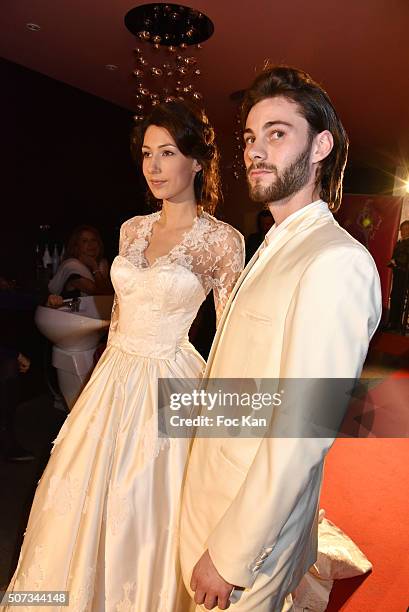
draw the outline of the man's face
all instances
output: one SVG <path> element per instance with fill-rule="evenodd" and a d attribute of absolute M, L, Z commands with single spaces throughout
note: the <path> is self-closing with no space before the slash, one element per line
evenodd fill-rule
<path fill-rule="evenodd" d="M 401 236 L 402 240 L 404 240 L 409 238 L 409 223 L 403 223 L 401 226 L 400 231 L 401 229 Z"/>
<path fill-rule="evenodd" d="M 307 121 L 301 115 L 297 104 L 283 97 L 266 98 L 253 106 L 248 114 L 244 136 L 245 144 L 244 159 L 246 167 L 250 196 L 253 200 L 266 204 L 286 199 L 303 188 L 309 181 L 313 179 L 314 167 L 311 161 L 311 153 L 312 139 Z"/>

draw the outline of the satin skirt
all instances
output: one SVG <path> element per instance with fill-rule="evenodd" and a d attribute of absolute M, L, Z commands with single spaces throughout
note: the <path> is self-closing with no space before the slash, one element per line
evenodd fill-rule
<path fill-rule="evenodd" d="M 50 460 L 37 488 L 18 565 L 8 590 L 69 591 L 69 606 L 39 606 L 45 610 L 144 612 L 188 612 L 194 607 L 183 586 L 178 557 L 178 531 L 181 494 L 189 448 L 190 440 L 157 438 L 157 378 L 162 377 L 195 378 L 201 375 L 205 363 L 193 347 L 178 350 L 175 359 L 157 359 L 132 355 L 110 345 L 103 354 L 91 378 L 56 438 Z"/>

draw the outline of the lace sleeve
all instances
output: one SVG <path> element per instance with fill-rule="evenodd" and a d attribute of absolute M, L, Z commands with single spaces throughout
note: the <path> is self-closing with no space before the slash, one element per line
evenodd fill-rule
<path fill-rule="evenodd" d="M 236 230 L 228 225 L 224 224 L 224 228 L 226 233 L 225 238 L 220 246 L 221 251 L 218 255 L 217 262 L 213 272 L 213 289 L 217 323 L 218 324 L 230 294 L 244 266 L 245 254 L 244 237 Z"/>

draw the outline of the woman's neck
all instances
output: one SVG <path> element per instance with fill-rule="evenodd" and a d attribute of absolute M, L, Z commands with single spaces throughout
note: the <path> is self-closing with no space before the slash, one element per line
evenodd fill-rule
<path fill-rule="evenodd" d="M 198 207 L 196 202 L 186 202 L 175 204 L 164 200 L 162 204 L 162 209 L 160 221 L 161 225 L 171 228 L 176 228 L 188 226 L 192 224 L 194 220 L 198 215 Z"/>

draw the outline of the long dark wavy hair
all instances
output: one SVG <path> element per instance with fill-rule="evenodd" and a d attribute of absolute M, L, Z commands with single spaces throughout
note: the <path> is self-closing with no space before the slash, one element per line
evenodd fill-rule
<path fill-rule="evenodd" d="M 151 112 L 133 129 L 131 139 L 131 149 L 134 159 L 141 165 L 142 157 L 141 150 L 145 133 L 148 127 L 152 125 L 164 128 L 170 133 L 181 153 L 185 156 L 196 160 L 203 167 L 196 175 L 194 181 L 194 191 L 197 204 L 201 206 L 212 215 L 221 199 L 219 164 L 219 153 L 215 141 L 215 134 L 204 112 L 195 106 L 184 101 L 176 100 L 154 106 Z M 156 202 L 150 192 L 148 189 L 148 197 Z"/>
<path fill-rule="evenodd" d="M 247 92 L 243 101 L 241 110 L 243 126 L 252 107 L 262 100 L 279 96 L 291 100 L 297 104 L 302 115 L 309 124 L 310 136 L 314 136 L 325 130 L 330 131 L 333 137 L 334 145 L 329 155 L 321 161 L 316 178 L 316 185 L 320 187 L 320 197 L 329 204 L 330 209 L 335 212 L 339 209 L 342 197 L 342 181 L 347 158 L 349 142 L 347 134 L 336 112 L 328 95 L 322 87 L 317 83 L 304 71 L 286 66 L 268 66 L 259 74 Z"/>

